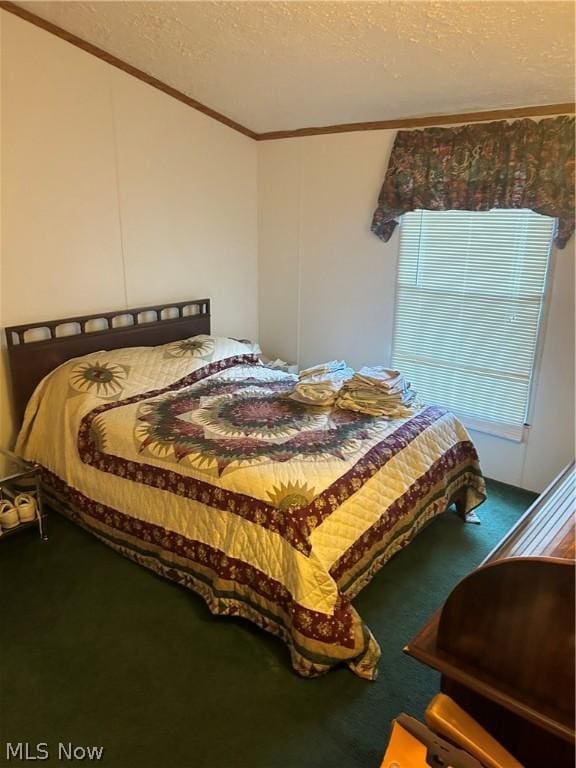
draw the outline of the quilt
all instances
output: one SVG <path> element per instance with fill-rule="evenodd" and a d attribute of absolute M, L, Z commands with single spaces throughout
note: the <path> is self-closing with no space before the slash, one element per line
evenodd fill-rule
<path fill-rule="evenodd" d="M 459 494 L 467 513 L 484 500 L 485 489 L 475 449 L 463 425 L 450 413 L 440 407 L 424 407 L 408 419 L 386 420 L 340 409 L 312 407 L 288 398 L 296 377 L 264 366 L 244 343 L 217 337 L 199 336 L 163 346 L 98 352 L 63 364 L 40 384 L 28 406 L 16 449 L 26 458 L 41 464 L 48 501 L 127 557 L 200 594 L 213 613 L 243 617 L 286 641 L 294 667 L 302 676 L 316 676 L 344 663 L 362 678 L 374 679 L 380 653 L 378 643 L 353 606 L 352 599 L 384 563 Z"/>

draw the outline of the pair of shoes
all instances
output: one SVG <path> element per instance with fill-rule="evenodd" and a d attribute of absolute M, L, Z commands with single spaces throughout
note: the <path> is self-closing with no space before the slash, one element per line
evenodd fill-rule
<path fill-rule="evenodd" d="M 6 500 L 0 502 L 0 531 L 12 529 L 23 522 L 29 522 L 35 520 L 39 512 L 36 500 L 29 494 L 24 493 L 15 497 L 13 504 Z"/>

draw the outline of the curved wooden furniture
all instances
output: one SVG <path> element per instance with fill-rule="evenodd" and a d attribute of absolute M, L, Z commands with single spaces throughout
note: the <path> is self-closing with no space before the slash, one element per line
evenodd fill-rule
<path fill-rule="evenodd" d="M 18 421 L 22 420 L 27 403 L 38 383 L 51 371 L 69 359 L 102 350 L 141 346 L 155 346 L 186 338 L 194 335 L 210 333 L 210 299 L 175 302 L 145 307 L 133 308 L 9 327 L 5 329 L 11 373 L 15 410 Z"/>
<path fill-rule="evenodd" d="M 558 477 L 482 564 L 457 585 L 442 608 L 406 647 L 406 652 L 442 673 L 442 688 L 526 767 L 573 766 L 574 743 L 575 565 L 575 469 L 573 463 Z"/>

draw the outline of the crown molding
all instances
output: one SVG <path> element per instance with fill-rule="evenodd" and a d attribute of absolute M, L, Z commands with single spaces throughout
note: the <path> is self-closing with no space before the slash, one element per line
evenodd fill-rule
<path fill-rule="evenodd" d="M 240 124 L 223 114 L 190 97 L 156 78 L 77 36 L 23 8 L 12 2 L 0 0 L 0 8 L 58 37 L 155 88 L 165 93 L 173 98 L 252 139 L 257 139 L 257 133 Z"/>
<path fill-rule="evenodd" d="M 541 105 L 452 114 L 443 114 L 379 121 L 351 123 L 258 133 L 222 114 L 117 57 L 8 0 L 0 0 L 0 8 L 56 36 L 170 96 L 175 99 L 242 134 L 256 141 L 264 141 L 351 132 L 429 127 L 451 124 L 481 122 L 491 120 L 502 120 L 551 115 L 573 114 L 576 106 L 574 102 L 546 105 Z"/>
<path fill-rule="evenodd" d="M 256 140 L 263 141 L 350 132 L 395 129 L 406 129 L 424 127 L 432 127 L 450 124 L 482 122 L 492 120 L 502 120 L 553 115 L 572 114 L 575 110 L 575 102 L 547 105 L 540 105 L 484 111 L 450 114 L 443 114 L 379 121 L 340 124 L 291 130 L 260 133 L 256 135 Z"/>

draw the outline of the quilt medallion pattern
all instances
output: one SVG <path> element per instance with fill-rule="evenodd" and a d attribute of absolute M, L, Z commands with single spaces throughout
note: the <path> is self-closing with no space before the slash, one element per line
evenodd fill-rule
<path fill-rule="evenodd" d="M 341 458 L 358 451 L 361 441 L 369 438 L 374 430 L 374 419 L 348 411 L 331 411 L 309 407 L 283 396 L 293 388 L 293 381 L 258 381 L 256 372 L 244 381 L 205 381 L 174 397 L 156 400 L 143 406 L 137 417 L 141 424 L 136 433 L 143 447 L 160 456 L 172 454 L 177 462 L 186 457 L 194 457 L 199 465 L 215 463 L 220 474 L 230 466 L 252 465 L 258 462 L 286 462 L 295 459 L 321 461 L 326 457 Z"/>

